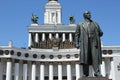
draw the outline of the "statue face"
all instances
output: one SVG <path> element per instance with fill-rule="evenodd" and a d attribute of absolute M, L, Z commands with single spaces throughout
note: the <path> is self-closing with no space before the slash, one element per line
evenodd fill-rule
<path fill-rule="evenodd" d="M 91 13 L 88 11 L 84 13 L 84 17 L 87 19 L 90 19 L 91 17 Z"/>

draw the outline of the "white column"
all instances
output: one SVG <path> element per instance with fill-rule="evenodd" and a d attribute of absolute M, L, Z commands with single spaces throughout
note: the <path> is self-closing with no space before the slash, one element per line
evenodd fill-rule
<path fill-rule="evenodd" d="M 70 63 L 67 63 L 67 80 L 72 80 L 72 78 L 71 75 L 72 77 L 71 72 L 71 67 Z"/>
<path fill-rule="evenodd" d="M 11 71 L 12 67 L 12 60 L 11 59 L 7 59 L 7 63 L 6 72 L 6 80 L 11 80 L 11 75 L 12 69 Z"/>
<path fill-rule="evenodd" d="M 30 47 L 32 42 L 31 35 L 31 33 L 29 33 L 29 37 L 28 41 L 29 39 L 28 43 L 28 47 Z"/>
<path fill-rule="evenodd" d="M 62 63 L 58 63 L 58 80 L 62 80 Z"/>
<path fill-rule="evenodd" d="M 111 67 L 109 79 L 116 80 L 115 75 L 115 70 L 114 65 L 113 58 L 111 58 L 111 63 L 110 67 Z"/>
<path fill-rule="evenodd" d="M 49 33 L 49 39 L 52 39 L 52 35 L 53 34 Z"/>
<path fill-rule="evenodd" d="M 39 43 L 38 42 L 39 40 L 38 37 L 38 33 L 36 33 L 35 36 L 35 42 Z"/>
<path fill-rule="evenodd" d="M 57 19 L 59 24 L 61 24 L 61 11 L 62 10 L 58 11 L 57 15 L 58 13 L 58 18 Z"/>
<path fill-rule="evenodd" d="M 19 60 L 15 60 L 15 71 L 14 76 L 14 80 L 19 80 Z"/>
<path fill-rule="evenodd" d="M 72 33 L 69 33 L 69 39 L 71 43 L 72 41 Z"/>
<path fill-rule="evenodd" d="M 2 72 L 3 74 L 2 70 L 3 71 L 2 67 L 2 63 L 0 58 L 0 80 L 2 80 Z"/>
<path fill-rule="evenodd" d="M 50 11 L 48 11 L 48 23 L 50 23 L 50 18 L 51 20 L 50 15 Z"/>
<path fill-rule="evenodd" d="M 58 24 L 61 24 L 61 15 L 59 10 L 58 13 L 57 12 L 58 15 L 58 19 L 57 17 Z"/>
<path fill-rule="evenodd" d="M 63 33 L 62 36 L 63 37 L 62 41 L 65 41 L 65 33 Z"/>
<path fill-rule="evenodd" d="M 57 32 L 56 34 L 56 38 L 59 38 L 59 34 Z"/>
<path fill-rule="evenodd" d="M 52 21 L 52 17 L 51 12 L 49 12 L 50 16 L 49 14 L 49 20 L 50 20 L 49 22 L 51 25 Z"/>
<path fill-rule="evenodd" d="M 40 66 L 40 80 L 44 80 L 45 71 L 44 73 L 45 70 L 44 69 L 44 63 L 41 63 Z"/>
<path fill-rule="evenodd" d="M 23 72 L 23 62 L 21 61 L 19 61 L 19 80 L 22 80 Z"/>
<path fill-rule="evenodd" d="M 80 77 L 80 67 L 79 62 L 76 62 L 75 66 L 76 74 L 76 80 L 78 80 Z"/>
<path fill-rule="evenodd" d="M 109 78 L 110 72 L 110 59 L 109 58 L 105 58 L 105 67 L 106 77 Z"/>
<path fill-rule="evenodd" d="M 48 21 L 48 13 L 49 12 L 45 11 L 44 16 L 44 23 L 46 24 L 50 23 Z"/>
<path fill-rule="evenodd" d="M 102 60 L 101 69 L 101 73 L 104 78 L 106 74 L 105 71 L 105 62 L 106 61 Z"/>
<path fill-rule="evenodd" d="M 36 62 L 32 62 L 32 71 L 31 76 L 31 80 L 36 80 Z"/>
<path fill-rule="evenodd" d="M 27 80 L 27 61 L 24 61 L 23 64 L 23 80 Z"/>
<path fill-rule="evenodd" d="M 80 77 L 83 77 L 83 67 L 84 66 L 80 65 Z"/>
<path fill-rule="evenodd" d="M 45 33 L 42 33 L 42 41 L 46 40 L 45 39 Z"/>
<path fill-rule="evenodd" d="M 53 80 L 53 63 L 50 63 L 49 66 L 49 80 Z"/>

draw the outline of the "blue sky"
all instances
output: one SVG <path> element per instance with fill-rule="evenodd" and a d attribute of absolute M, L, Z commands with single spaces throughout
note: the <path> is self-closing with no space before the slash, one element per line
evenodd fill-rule
<path fill-rule="evenodd" d="M 27 47 L 28 41 L 28 31 L 27 29 L 28 27 L 31 23 L 31 19 L 32 13 L 36 14 L 39 18 L 38 22 L 39 24 L 43 24 L 44 18 L 44 7 L 48 0 L 0 0 L 0 44 L 1 46 L 8 45 L 8 41 L 11 40 L 13 41 L 13 45 L 17 47 Z M 82 21 L 83 21 L 83 16 L 82 16 L 84 11 L 88 10 L 91 12 L 92 16 L 92 20 L 96 21 L 100 26 L 104 33 L 103 37 L 101 38 L 103 42 L 104 45 L 109 45 L 113 46 L 120 45 L 120 19 L 120 9 L 119 11 L 120 5 L 120 0 L 81 0 L 58 0 L 58 1 L 62 6 L 62 23 L 67 25 L 68 23 L 69 25 L 69 16 L 73 15 L 75 17 L 76 23 L 77 24 Z"/>

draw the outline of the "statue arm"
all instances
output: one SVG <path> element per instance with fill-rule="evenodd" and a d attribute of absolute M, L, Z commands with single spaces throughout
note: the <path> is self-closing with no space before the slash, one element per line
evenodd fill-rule
<path fill-rule="evenodd" d="M 100 38 L 103 34 L 103 31 L 101 30 L 99 25 L 95 22 L 93 23 L 96 25 Z"/>
<path fill-rule="evenodd" d="M 101 37 L 103 34 L 103 32 L 100 28 L 98 24 L 98 26 L 99 36 Z"/>

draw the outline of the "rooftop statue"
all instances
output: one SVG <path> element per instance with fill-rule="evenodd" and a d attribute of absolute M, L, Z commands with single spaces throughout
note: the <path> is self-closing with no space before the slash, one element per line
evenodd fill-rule
<path fill-rule="evenodd" d="M 69 18 L 70 22 L 70 24 L 74 24 L 75 22 L 74 16 L 70 16 Z"/>
<path fill-rule="evenodd" d="M 32 16 L 31 20 L 33 24 L 38 24 L 38 17 L 37 16 L 32 14 Z"/>
<path fill-rule="evenodd" d="M 75 33 L 76 39 L 76 47 L 79 48 L 80 48 L 80 65 L 84 66 L 83 67 L 83 73 L 84 75 L 82 76 L 87 76 L 85 77 L 89 76 L 89 65 L 93 65 L 92 66 L 94 70 L 94 76 L 99 77 L 103 76 L 100 73 L 100 64 L 102 63 L 102 59 L 101 44 L 100 38 L 103 34 L 103 33 L 98 24 L 95 22 L 91 20 L 91 13 L 89 11 L 85 11 L 83 15 L 85 20 L 84 21 L 79 23 L 76 29 L 76 35 Z"/>

